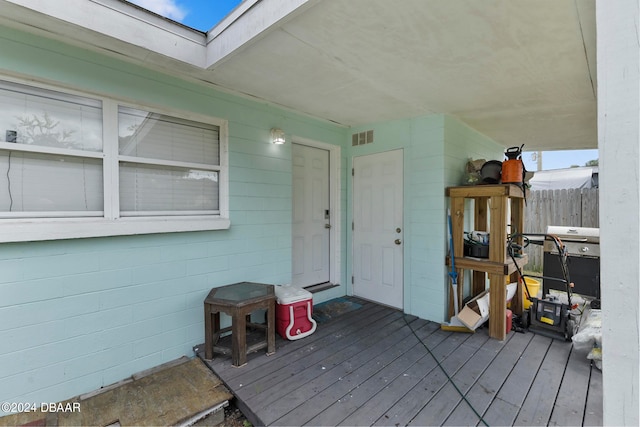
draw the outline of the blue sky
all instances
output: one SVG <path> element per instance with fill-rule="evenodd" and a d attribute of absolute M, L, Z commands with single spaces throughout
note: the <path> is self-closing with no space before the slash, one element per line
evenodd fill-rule
<path fill-rule="evenodd" d="M 597 148 L 592 150 L 575 150 L 553 151 L 548 151 L 542 152 L 542 170 L 560 169 L 572 167 L 573 165 L 584 166 L 588 161 L 598 159 L 599 157 Z M 537 170 L 537 161 L 532 155 L 535 153 L 524 151 L 522 157 L 523 161 L 527 170 L 532 172 Z"/>
<path fill-rule="evenodd" d="M 129 0 L 129 1 L 147 9 L 201 31 L 208 31 L 226 16 L 239 4 L 242 0 Z M 574 165 L 583 166 L 587 162 L 598 158 L 598 150 L 575 150 L 571 151 L 550 151 L 542 153 L 542 170 L 568 168 Z M 537 171 L 537 162 L 530 152 L 524 152 L 522 158 L 528 171 Z"/>
<path fill-rule="evenodd" d="M 207 31 L 214 27 L 217 23 L 230 13 L 237 5 L 241 3 L 241 0 L 127 0 L 142 7 L 196 29 L 203 31 Z"/>

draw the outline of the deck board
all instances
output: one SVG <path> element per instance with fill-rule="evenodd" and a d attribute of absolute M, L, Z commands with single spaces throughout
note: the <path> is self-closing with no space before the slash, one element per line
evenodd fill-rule
<path fill-rule="evenodd" d="M 572 349 L 562 383 L 559 390 L 549 424 L 554 425 L 582 425 L 584 418 L 584 412 L 586 405 L 591 368 L 590 364 L 583 363 L 584 354 L 583 354 Z"/>
<path fill-rule="evenodd" d="M 412 341 L 409 337 L 408 327 L 402 327 L 403 334 L 399 333 L 391 339 L 380 341 L 381 345 L 374 345 L 368 350 L 370 354 L 360 355 L 348 361 L 332 376 L 328 373 L 322 377 L 320 381 L 315 382 L 304 388 L 307 397 L 313 397 L 313 399 L 307 399 L 299 406 L 276 421 L 277 425 L 290 425 L 295 424 L 300 420 L 304 424 L 317 425 L 315 421 L 310 420 L 315 417 L 330 406 L 337 400 L 351 393 L 368 379 L 387 368 L 393 361 L 407 352 L 412 345 Z"/>
<path fill-rule="evenodd" d="M 509 340 L 501 349 L 499 353 L 466 394 L 466 401 L 460 403 L 443 424 L 451 426 L 468 425 L 475 425 L 481 421 L 480 417 L 488 407 L 513 368 L 514 365 L 522 354 L 533 336 L 532 334 L 513 334 Z"/>
<path fill-rule="evenodd" d="M 294 408 L 294 403 L 303 404 L 307 398 L 312 397 L 314 392 L 322 389 L 309 391 L 310 384 L 314 386 L 320 376 L 324 381 L 333 380 L 337 381 L 349 365 L 359 366 L 370 358 L 372 353 L 377 354 L 374 347 L 378 344 L 380 351 L 399 343 L 407 335 L 398 330 L 404 323 L 400 317 L 382 327 L 372 324 L 366 328 L 369 334 L 360 339 L 346 337 L 341 340 L 343 344 L 338 351 L 331 351 L 331 347 L 321 348 L 305 359 L 314 363 L 302 363 L 298 361 L 291 363 L 290 368 L 280 370 L 278 375 L 269 377 L 267 381 L 262 381 L 258 384 L 264 387 L 273 386 L 270 393 L 262 393 L 250 398 L 246 401 L 259 411 L 261 415 L 267 418 L 262 421 L 270 424 Z M 296 369 L 296 376 L 291 376 L 290 369 Z M 386 339 L 380 340 L 380 335 L 384 335 Z"/>
<path fill-rule="evenodd" d="M 427 355 L 422 350 L 422 345 L 413 340 L 405 340 L 411 347 L 405 351 L 381 369 L 357 386 L 341 396 L 336 401 L 335 397 L 330 405 L 308 422 L 309 425 L 336 425 L 343 421 L 347 415 L 351 414 L 371 402 L 373 397 L 408 369 L 413 369 L 419 361 Z M 440 334 L 436 324 L 430 323 L 416 331 L 420 339 L 443 342 L 447 337 Z M 351 421 L 350 425 L 359 425 Z M 367 425 L 372 424 L 368 421 Z"/>
<path fill-rule="evenodd" d="M 483 416 L 484 421 L 490 425 L 512 425 L 517 417 L 520 408 L 552 342 L 551 338 L 546 337 L 539 335 L 535 335 L 529 343 L 523 355 L 517 362 L 489 408 Z"/>
<path fill-rule="evenodd" d="M 452 381 L 447 383 L 440 391 L 412 420 L 409 425 L 419 426 L 430 425 L 442 425 L 462 400 L 461 394 L 465 395 L 490 364 L 497 356 L 502 348 L 508 340 L 512 338 L 511 334 L 507 336 L 507 340 L 501 341 L 489 339 L 488 336 L 480 331 L 475 334 L 487 338 L 483 345 L 476 351 L 470 360 L 457 372 L 452 377 Z"/>
<path fill-rule="evenodd" d="M 394 377 L 385 373 L 379 376 L 378 384 L 370 386 L 377 392 L 367 401 L 362 403 L 356 408 L 350 408 L 350 412 L 344 411 L 339 424 L 344 425 L 371 425 L 380 418 L 393 402 L 397 401 L 407 394 L 412 387 L 427 373 L 431 371 L 435 365 L 435 361 L 427 352 L 421 342 L 416 344 L 411 351 L 420 356 L 415 363 L 397 367 L 400 373 Z M 424 343 L 431 348 L 436 356 L 451 353 L 453 346 L 445 343 L 454 341 L 452 333 L 441 331 L 439 325 L 435 325 L 438 329 L 431 335 L 423 339 Z M 456 334 L 455 341 L 468 339 L 469 334 Z"/>
<path fill-rule="evenodd" d="M 490 425 L 602 425 L 602 374 L 586 358 L 585 354 L 572 351 L 571 343 L 555 340 L 530 333 L 510 333 L 504 341 L 490 339 L 485 328 L 469 334 L 442 331 L 439 324 L 404 315 L 400 311 L 351 297 L 363 307 L 320 324 L 314 334 L 297 341 L 276 340 L 276 354 L 268 357 L 261 351 L 248 356 L 248 364 L 239 368 L 231 366 L 230 358 L 222 356 L 206 362 L 234 394 L 239 407 L 254 425 L 483 425 L 483 421 Z"/>
<path fill-rule="evenodd" d="M 375 407 L 374 397 L 400 376 L 408 369 L 416 369 L 417 363 L 425 357 L 422 345 L 412 340 L 406 340 L 406 345 L 411 347 L 402 354 L 376 373 L 368 378 L 355 388 L 346 393 L 315 417 L 310 420 L 308 424 L 313 425 L 340 425 L 347 416 L 362 408 Z M 432 322 L 416 331 L 421 340 L 429 339 L 441 342 L 446 338 L 436 333 L 440 330 Z M 352 421 L 347 424 L 358 425 L 356 421 Z M 372 424 L 367 420 L 367 425 Z"/>
<path fill-rule="evenodd" d="M 602 372 L 596 367 L 592 365 L 591 370 L 591 374 L 584 420 L 582 425 L 589 426 L 601 426 L 603 418 L 603 404 L 602 381 Z"/>
<path fill-rule="evenodd" d="M 407 425 L 422 409 L 447 383 L 447 376 L 445 372 L 450 376 L 454 375 L 478 350 L 480 342 L 485 342 L 488 337 L 479 334 L 466 337 L 462 334 L 453 334 L 447 341 L 433 350 L 444 371 L 437 366 L 435 362 L 429 365 L 430 370 L 380 418 L 373 425 Z M 442 352 L 446 349 L 446 353 Z"/>
<path fill-rule="evenodd" d="M 571 350 L 571 343 L 558 340 L 553 340 L 545 358 L 529 390 L 526 398 L 514 423 L 515 426 L 547 425 L 554 407 L 559 388 L 562 381 Z"/>
<path fill-rule="evenodd" d="M 407 398 L 407 391 L 427 376 L 436 366 L 436 360 L 433 356 L 438 359 L 442 359 L 452 353 L 457 346 L 451 339 L 450 333 L 443 333 L 440 331 L 433 336 L 444 339 L 434 346 L 433 355 L 429 354 L 421 344 L 413 350 L 423 356 L 409 369 L 405 369 L 401 376 L 397 377 L 390 387 L 386 389 L 392 392 L 389 400 L 387 400 L 386 405 L 380 405 L 378 410 L 384 410 L 386 406 L 392 403 L 392 399 L 398 401 L 403 396 L 405 396 L 404 402 L 410 403 L 411 399 Z M 353 424 L 367 424 L 367 418 L 363 420 L 354 419 Z M 371 414 L 376 414 L 376 411 L 370 411 Z M 349 421 L 344 422 L 349 424 Z"/>
<path fill-rule="evenodd" d="M 363 340 L 351 345 L 345 353 L 347 357 L 330 369 L 324 367 L 329 363 L 323 363 L 323 368 L 320 375 L 307 383 L 297 388 L 295 393 L 287 398 L 275 401 L 263 408 L 259 415 L 267 425 L 296 425 L 300 422 L 304 424 L 321 410 L 329 406 L 334 401 L 334 397 L 343 395 L 359 384 L 359 379 L 364 376 L 365 378 L 373 374 L 407 349 L 405 343 L 410 333 L 403 320 L 399 319 L 377 333 L 370 336 L 368 340 Z"/>
<path fill-rule="evenodd" d="M 385 333 L 393 333 L 402 323 L 401 316 L 395 313 L 372 322 L 361 328 L 358 334 L 350 334 L 338 338 L 333 335 L 328 338 L 332 345 L 323 345 L 322 341 L 302 357 L 280 358 L 282 364 L 278 370 L 265 375 L 266 369 L 261 370 L 257 373 L 261 377 L 250 381 L 244 383 L 253 387 L 243 387 L 239 396 L 249 402 L 256 408 L 260 408 L 289 393 L 343 362 L 343 361 L 365 349 L 370 345 L 378 340 L 378 334 Z M 296 372 L 295 378 L 291 376 L 291 372 Z M 270 390 L 270 393 L 263 393 L 262 390 Z"/>

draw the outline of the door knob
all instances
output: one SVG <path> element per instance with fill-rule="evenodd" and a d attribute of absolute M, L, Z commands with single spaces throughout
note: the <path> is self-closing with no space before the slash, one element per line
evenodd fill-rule
<path fill-rule="evenodd" d="M 400 233 L 402 231 L 401 228 L 398 227 L 398 229 L 397 227 L 395 231 L 398 233 Z"/>
<path fill-rule="evenodd" d="M 400 239 L 397 239 L 393 242 L 397 245 L 400 245 L 401 244 L 401 240 Z"/>

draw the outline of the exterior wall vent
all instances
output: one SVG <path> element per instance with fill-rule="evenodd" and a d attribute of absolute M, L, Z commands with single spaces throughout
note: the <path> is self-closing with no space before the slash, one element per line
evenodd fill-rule
<path fill-rule="evenodd" d="M 356 146 L 361 145 L 372 143 L 374 139 L 373 132 L 373 130 L 370 130 L 358 133 L 352 135 L 352 146 Z"/>

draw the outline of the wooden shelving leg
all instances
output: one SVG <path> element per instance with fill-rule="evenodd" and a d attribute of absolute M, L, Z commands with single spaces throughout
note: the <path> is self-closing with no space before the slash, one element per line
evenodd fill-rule
<path fill-rule="evenodd" d="M 472 290 L 472 294 L 474 297 L 478 295 L 482 292 L 486 290 L 486 273 L 481 271 L 474 270 L 473 273 Z"/>
<path fill-rule="evenodd" d="M 479 231 L 487 231 L 488 223 L 488 197 L 479 197 L 474 199 L 474 230 Z M 477 271 L 473 270 L 472 291 L 472 296 L 476 296 L 486 290 L 486 273 L 481 271 Z"/>
<path fill-rule="evenodd" d="M 489 274 L 490 288 L 490 302 L 489 333 L 490 337 L 501 340 L 504 340 L 506 336 L 506 301 L 505 280 L 505 276 L 500 274 Z"/>
<path fill-rule="evenodd" d="M 510 200 L 511 206 L 511 216 L 510 220 L 511 228 L 511 233 L 524 233 L 524 216 L 525 204 L 524 199 L 513 198 Z M 525 296 L 523 285 L 519 283 L 517 293 L 512 302 L 512 306 L 511 308 L 514 313 L 521 315 L 524 308 L 523 304 Z M 519 282 L 518 272 L 515 272 L 510 276 L 511 282 Z M 524 241 L 524 237 L 519 237 L 515 242 L 522 245 Z"/>
<path fill-rule="evenodd" d="M 489 260 L 493 262 L 504 263 L 506 256 L 506 228 L 507 220 L 506 216 L 507 212 L 507 198 L 503 196 L 495 196 L 490 198 L 491 207 L 490 208 L 490 235 L 489 256 Z"/>
<path fill-rule="evenodd" d="M 502 196 L 494 196 L 490 198 L 490 238 L 489 259 L 494 262 L 504 263 L 506 255 L 506 250 L 507 198 Z M 501 274 L 489 274 L 490 290 L 489 335 L 494 338 L 502 340 L 506 337 L 506 283 L 505 276 Z"/>

